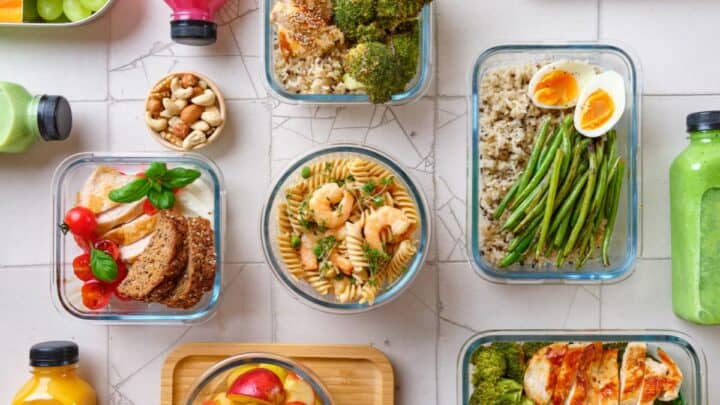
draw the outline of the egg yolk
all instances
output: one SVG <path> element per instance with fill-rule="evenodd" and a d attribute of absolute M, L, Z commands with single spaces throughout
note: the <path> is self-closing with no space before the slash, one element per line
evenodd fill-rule
<path fill-rule="evenodd" d="M 612 117 L 615 107 L 613 100 L 609 94 L 605 90 L 599 89 L 590 94 L 584 102 L 582 106 L 580 122 L 580 127 L 587 130 L 593 130 L 598 128 L 605 123 Z"/>
<path fill-rule="evenodd" d="M 578 97 L 578 84 L 574 76 L 570 72 L 559 70 L 555 70 L 542 77 L 537 84 L 534 91 L 534 96 L 536 101 L 545 105 L 558 106 L 567 105 Z"/>

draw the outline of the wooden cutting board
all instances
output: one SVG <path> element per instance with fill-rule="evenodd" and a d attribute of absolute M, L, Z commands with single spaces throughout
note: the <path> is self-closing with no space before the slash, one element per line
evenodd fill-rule
<path fill-rule="evenodd" d="M 317 374 L 328 389 L 337 405 L 394 405 L 394 376 L 392 367 L 387 357 L 380 351 L 370 346 L 350 345 L 263 344 L 239 343 L 186 343 L 175 348 L 167 357 L 163 366 L 161 381 L 161 405 L 181 405 L 196 378 L 216 363 L 232 355 L 247 352 L 267 352 L 289 357 L 310 368 Z"/>

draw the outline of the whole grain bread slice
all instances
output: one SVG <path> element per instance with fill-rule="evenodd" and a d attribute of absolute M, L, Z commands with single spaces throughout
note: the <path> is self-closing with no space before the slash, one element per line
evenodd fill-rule
<path fill-rule="evenodd" d="M 163 303 L 169 307 L 187 309 L 194 307 L 202 298 L 205 292 L 210 290 L 214 282 L 216 269 L 216 260 L 214 236 L 210 222 L 206 219 L 198 217 L 188 218 L 188 231 L 186 243 L 189 255 L 188 265 L 184 273 L 178 280 L 173 291 Z"/>
<path fill-rule="evenodd" d="M 118 287 L 120 293 L 134 300 L 155 301 L 161 301 L 173 288 L 167 284 L 174 281 L 186 269 L 188 258 L 188 252 L 185 244 L 187 233 L 187 222 L 185 218 L 170 211 L 162 210 L 158 215 L 155 231 L 148 246 L 143 252 L 131 265 L 128 271 L 128 275 Z"/>

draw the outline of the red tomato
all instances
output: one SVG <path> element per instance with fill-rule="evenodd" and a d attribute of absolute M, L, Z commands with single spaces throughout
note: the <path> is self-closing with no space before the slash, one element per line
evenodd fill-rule
<path fill-rule="evenodd" d="M 136 177 L 141 178 L 145 178 L 146 176 L 144 172 L 140 172 L 136 174 Z"/>
<path fill-rule="evenodd" d="M 115 290 L 114 293 L 115 297 L 119 299 L 121 301 L 129 301 L 132 299 L 124 295 L 117 290 Z"/>
<path fill-rule="evenodd" d="M 94 279 L 94 278 L 90 264 L 90 255 L 86 253 L 76 257 L 73 261 L 73 267 L 75 275 L 82 281 L 88 281 Z"/>
<path fill-rule="evenodd" d="M 99 281 L 95 280 L 90 280 L 83 285 L 81 292 L 83 304 L 89 309 L 94 310 L 98 310 L 103 308 L 108 304 L 112 294 L 112 291 L 106 285 Z"/>
<path fill-rule="evenodd" d="M 150 201 L 149 199 L 145 199 L 143 206 L 144 213 L 151 216 L 157 214 L 159 211 Z"/>
<path fill-rule="evenodd" d="M 101 240 L 93 244 L 95 248 L 109 254 L 113 259 L 117 261 L 119 257 L 120 253 L 119 248 L 116 243 L 110 240 Z"/>
<path fill-rule="evenodd" d="M 93 243 L 93 239 L 86 239 L 81 237 L 77 235 L 73 235 L 75 241 L 78 247 L 86 253 L 90 253 L 90 247 L 91 247 Z"/>
<path fill-rule="evenodd" d="M 78 206 L 69 210 L 66 214 L 64 220 L 64 224 L 73 234 L 85 239 L 89 239 L 93 237 L 97 226 L 96 219 L 94 213 L 86 207 Z"/>

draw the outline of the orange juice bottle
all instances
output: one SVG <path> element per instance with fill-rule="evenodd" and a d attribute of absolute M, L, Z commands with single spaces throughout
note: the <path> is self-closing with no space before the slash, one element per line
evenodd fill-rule
<path fill-rule="evenodd" d="M 78 376 L 76 372 L 78 367 L 79 351 L 78 347 L 75 343 L 67 341 L 53 341 L 36 344 L 30 349 L 30 364 L 32 368 L 32 378 L 22 387 L 13 400 L 11 405 L 96 405 L 96 393 L 90 385 Z"/>

